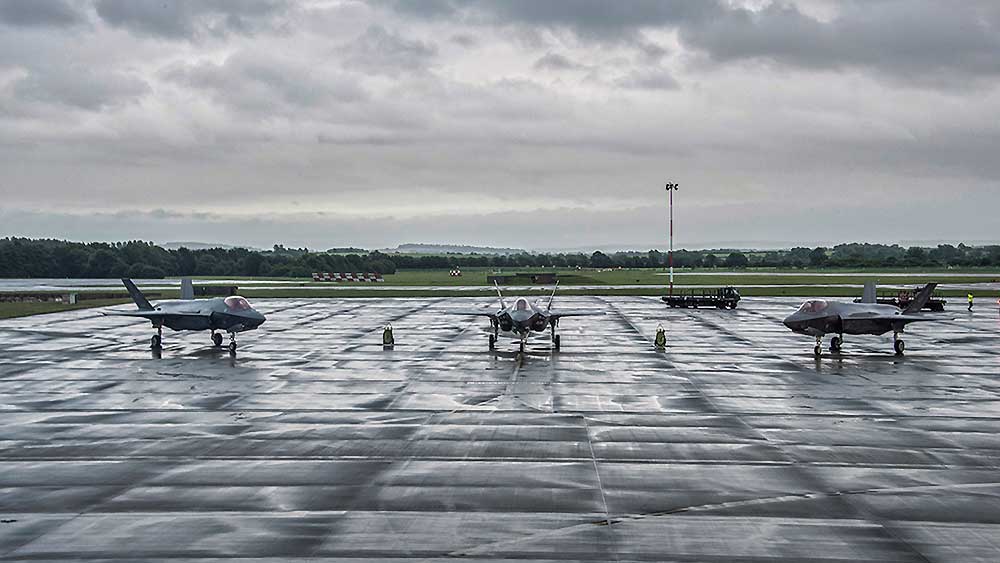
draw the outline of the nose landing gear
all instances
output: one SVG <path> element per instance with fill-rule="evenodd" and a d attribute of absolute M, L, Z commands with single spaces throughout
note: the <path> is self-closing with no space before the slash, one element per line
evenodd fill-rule
<path fill-rule="evenodd" d="M 162 326 L 157 326 L 157 333 L 151 337 L 151 349 L 156 350 L 161 349 L 162 345 Z"/>
<path fill-rule="evenodd" d="M 235 355 L 237 350 L 236 332 L 230 332 L 230 342 L 228 348 L 230 355 Z"/>
<path fill-rule="evenodd" d="M 831 340 L 830 345 L 830 349 L 831 353 L 839 353 L 841 350 L 843 342 L 843 336 L 834 336 Z"/>
<path fill-rule="evenodd" d="M 896 356 L 903 356 L 905 351 L 905 342 L 900 338 L 898 332 L 893 332 L 893 339 L 894 349 Z"/>
<path fill-rule="evenodd" d="M 394 347 L 394 338 L 393 329 L 391 324 L 387 324 L 384 329 L 382 337 L 383 343 L 383 347 L 387 349 Z"/>
<path fill-rule="evenodd" d="M 816 336 L 816 343 L 814 349 L 814 354 L 817 358 L 821 356 L 822 352 L 822 336 Z"/>

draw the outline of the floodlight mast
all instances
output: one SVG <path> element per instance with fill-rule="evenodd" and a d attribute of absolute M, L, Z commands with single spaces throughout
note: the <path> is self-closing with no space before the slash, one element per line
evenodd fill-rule
<path fill-rule="evenodd" d="M 679 184 L 675 183 L 667 183 L 666 187 L 669 197 L 669 249 L 668 253 L 669 275 L 669 295 L 673 296 L 674 282 L 673 257 L 673 238 L 674 234 L 673 219 L 673 193 L 679 189 Z"/>

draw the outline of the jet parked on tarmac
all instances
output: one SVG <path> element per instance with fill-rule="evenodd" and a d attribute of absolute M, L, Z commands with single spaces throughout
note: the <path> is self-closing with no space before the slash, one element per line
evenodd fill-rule
<path fill-rule="evenodd" d="M 533 333 L 541 333 L 549 329 L 553 349 L 559 350 L 561 346 L 561 339 L 556 329 L 562 317 L 604 315 L 604 312 L 586 311 L 553 311 L 552 306 L 558 284 L 556 286 L 544 307 L 523 297 L 515 298 L 510 306 L 506 304 L 498 283 L 496 286 L 501 309 L 493 312 L 461 312 L 457 314 L 488 317 L 491 323 L 492 333 L 489 337 L 489 349 L 493 351 L 500 336 L 516 338 L 519 343 L 519 351 L 523 354 L 529 336 Z"/>
<path fill-rule="evenodd" d="M 812 299 L 805 302 L 796 312 L 784 319 L 783 324 L 794 332 L 815 337 L 816 341 L 814 352 L 818 357 L 822 350 L 822 337 L 828 334 L 835 334 L 830 343 L 830 351 L 835 353 L 841 350 L 844 334 L 859 335 L 882 335 L 893 331 L 894 348 L 896 355 L 903 355 L 906 343 L 899 337 L 908 323 L 935 320 L 918 314 L 930 298 L 937 283 L 928 283 L 903 310 L 893 305 L 876 304 L 875 283 L 869 283 L 865 285 L 864 296 L 860 303 L 830 302 L 820 299 Z"/>
<path fill-rule="evenodd" d="M 230 333 L 229 352 L 235 354 L 237 348 L 236 333 L 255 329 L 265 322 L 265 316 L 253 309 L 245 298 L 238 296 L 195 300 L 191 279 L 182 279 L 181 300 L 162 301 L 152 305 L 130 279 L 121 279 L 138 308 L 137 311 L 110 314 L 119 316 L 140 317 L 149 320 L 158 332 L 151 337 L 151 349 L 160 350 L 162 343 L 162 330 L 164 326 L 176 331 L 185 330 L 210 330 L 213 344 L 217 347 L 222 347 L 223 337 L 217 330 Z"/>

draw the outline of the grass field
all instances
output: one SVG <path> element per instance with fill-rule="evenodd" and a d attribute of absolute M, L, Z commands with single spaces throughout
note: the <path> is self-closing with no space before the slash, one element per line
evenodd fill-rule
<path fill-rule="evenodd" d="M 0 319 L 12 318 L 65 311 L 107 306 L 131 302 L 126 296 L 121 299 L 97 300 L 87 300 L 71 305 L 66 303 L 48 302 L 16 303 L 0 302 Z"/>
<path fill-rule="evenodd" d="M 945 280 L 925 270 L 883 272 L 879 277 L 867 272 L 831 270 L 807 270 L 783 271 L 760 269 L 725 273 L 719 273 L 708 270 L 679 270 L 675 272 L 675 283 L 693 285 L 790 285 L 805 286 L 818 285 L 859 284 L 874 277 L 882 284 L 920 285 L 932 281 L 946 281 L 950 283 L 1000 282 L 1000 270 L 969 270 L 967 276 L 955 275 L 955 271 L 944 271 L 950 275 Z M 635 270 L 556 270 L 561 285 L 651 285 L 666 286 L 669 278 L 663 269 L 639 269 Z M 434 286 L 438 287 L 477 286 L 488 287 L 487 276 L 494 272 L 488 268 L 464 269 L 462 277 L 451 276 L 447 270 L 407 270 L 385 276 L 385 286 Z M 306 278 L 254 278 L 260 280 L 295 282 L 299 285 L 367 287 L 372 285 L 367 282 L 315 282 Z M 553 270 L 524 268 L 504 270 L 504 275 L 519 272 L 545 272 Z M 527 281 L 516 285 L 531 285 Z"/>
<path fill-rule="evenodd" d="M 885 272 L 880 276 L 858 271 L 812 270 L 785 272 L 770 270 L 751 270 L 718 274 L 703 270 L 675 272 L 675 283 L 679 285 L 737 286 L 743 296 L 857 297 L 861 292 L 858 287 L 834 287 L 843 284 L 858 286 L 875 277 L 883 285 L 917 286 L 932 281 L 955 284 L 1000 282 L 1000 271 L 974 269 L 959 273 L 950 270 L 947 278 L 922 270 Z M 494 289 L 486 284 L 491 268 L 465 269 L 461 277 L 450 276 L 448 270 L 409 270 L 385 277 L 385 283 L 376 285 L 360 282 L 316 282 L 302 278 L 253 278 L 257 281 L 290 281 L 295 283 L 269 288 L 258 289 L 251 285 L 242 286 L 240 293 L 249 298 L 332 298 L 449 297 L 481 297 L 494 295 Z M 663 270 L 642 269 L 638 270 L 559 270 L 560 295 L 665 296 L 668 279 Z M 102 300 L 85 300 L 75 305 L 56 303 L 0 303 L 0 319 L 130 302 L 122 289 L 122 299 Z M 1000 291 L 975 291 L 980 302 L 994 303 Z M 959 290 L 944 290 L 937 293 L 955 302 L 964 299 L 966 292 Z M 525 295 L 547 295 L 552 289 L 541 288 L 516 292 Z M 551 271 L 542 268 L 532 269 L 506 269 L 504 273 Z M 178 298 L 178 291 L 160 291 L 162 299 Z M 620 286 L 629 288 L 598 287 L 585 289 L 572 286 Z M 475 289 L 458 289 L 458 286 L 480 286 Z M 421 285 L 445 289 L 419 289 Z M 530 285 L 527 281 L 515 285 Z"/>

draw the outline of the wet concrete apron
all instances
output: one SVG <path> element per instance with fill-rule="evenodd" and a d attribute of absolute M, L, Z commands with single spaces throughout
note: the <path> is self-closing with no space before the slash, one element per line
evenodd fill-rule
<path fill-rule="evenodd" d="M 654 298 L 566 297 L 557 301 L 562 308 L 607 310 L 603 317 L 570 318 L 561 322 L 562 352 L 552 353 L 546 336 L 532 341 L 522 364 L 515 362 L 515 345 L 502 339 L 495 354 L 487 351 L 486 320 L 445 315 L 446 311 L 482 307 L 489 299 L 275 300 L 254 303 L 269 319 L 260 331 L 241 335 L 239 357 L 211 349 L 208 333 L 165 333 L 162 358 L 147 350 L 150 328 L 88 310 L 0 322 L 0 560 L 208 560 L 216 558 L 387 560 L 505 559 L 616 561 L 1000 561 L 1000 317 L 995 310 L 949 311 L 946 323 L 913 325 L 904 359 L 892 356 L 890 338 L 848 337 L 842 354 L 814 359 L 811 339 L 788 333 L 779 320 L 798 305 L 797 299 L 746 299 L 736 311 L 667 309 Z M 383 350 L 380 331 L 387 320 L 395 327 L 396 349 Z M 657 353 L 652 342 L 659 322 L 668 330 L 668 349 Z"/>

